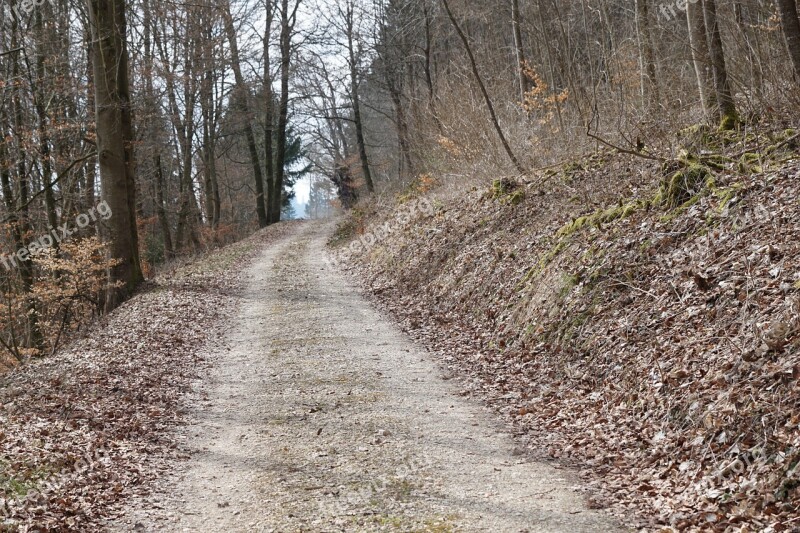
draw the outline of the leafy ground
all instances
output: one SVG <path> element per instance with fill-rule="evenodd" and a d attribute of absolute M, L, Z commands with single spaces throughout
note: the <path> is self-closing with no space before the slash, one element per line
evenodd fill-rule
<path fill-rule="evenodd" d="M 0 379 L 0 531 L 97 530 L 102 519 L 115 515 L 117 503 L 142 490 L 166 468 L 166 461 L 178 455 L 173 428 L 183 423 L 182 398 L 205 363 L 202 353 L 220 334 L 219 328 L 235 300 L 229 297 L 240 289 L 238 274 L 264 245 L 281 237 L 290 228 L 290 224 L 274 227 L 211 254 L 203 260 L 172 269 L 148 285 L 142 293 L 123 305 L 57 356 L 25 365 Z"/>
<path fill-rule="evenodd" d="M 463 394 L 488 399 L 530 447 L 579 466 L 598 491 L 597 505 L 608 505 L 634 525 L 655 529 L 738 531 L 793 531 L 800 526 L 800 409 L 800 160 L 797 133 L 782 126 L 757 133 L 717 134 L 698 127 L 681 132 L 684 150 L 668 161 L 647 161 L 628 155 L 604 153 L 532 177 L 526 182 L 504 179 L 460 195 L 410 190 L 392 205 L 371 204 L 354 212 L 336 239 L 343 261 L 356 261 L 358 273 L 379 300 L 402 320 L 408 330 L 434 348 L 462 376 Z M 423 198 L 436 208 L 407 215 L 409 203 Z"/>

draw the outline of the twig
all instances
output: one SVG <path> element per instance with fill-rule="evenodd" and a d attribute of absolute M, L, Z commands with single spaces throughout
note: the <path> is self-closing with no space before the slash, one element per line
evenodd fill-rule
<path fill-rule="evenodd" d="M 774 149 L 776 150 L 790 143 L 799 137 L 800 137 L 800 133 L 791 136 L 786 139 L 778 144 L 774 145 Z M 740 158 L 745 154 L 751 152 L 751 149 L 746 149 L 738 153 L 730 156 L 728 156 L 732 159 Z"/>
<path fill-rule="evenodd" d="M 21 47 L 17 47 L 19 48 L 12 49 L 5 52 L 0 52 L 0 56 L 3 56 L 8 55 L 21 50 L 24 49 Z"/>
<path fill-rule="evenodd" d="M 591 125 L 587 125 L 587 136 L 621 153 L 627 154 L 639 157 L 644 159 L 662 162 L 667 161 L 667 159 L 659 156 L 655 156 L 636 151 L 623 148 L 612 143 L 596 135 L 591 132 Z"/>
<path fill-rule="evenodd" d="M 44 193 L 46 189 L 51 187 L 56 184 L 70 172 L 76 165 L 85 161 L 97 155 L 97 151 L 93 151 L 73 161 L 65 168 L 61 171 L 54 180 L 48 183 L 46 187 L 33 194 L 26 203 L 16 208 L 14 212 L 2 220 L 1 223 L 7 222 L 16 218 L 16 213 L 28 206 L 39 196 Z"/>

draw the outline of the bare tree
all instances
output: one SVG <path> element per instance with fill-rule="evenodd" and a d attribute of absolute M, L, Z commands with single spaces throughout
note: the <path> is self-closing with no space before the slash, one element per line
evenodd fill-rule
<path fill-rule="evenodd" d="M 708 44 L 702 4 L 698 2 L 687 2 L 687 18 L 692 58 L 697 80 L 701 103 L 706 117 L 711 118 L 713 113 L 717 113 L 715 91 L 711 74 L 711 62 Z"/>
<path fill-rule="evenodd" d="M 790 58 L 794 68 L 795 75 L 800 79 L 800 22 L 797 9 L 796 0 L 776 0 L 781 19 L 782 26 Z"/>
<path fill-rule="evenodd" d="M 505 151 L 515 168 L 522 174 L 526 173 L 526 169 L 519 161 L 511 148 L 507 139 L 499 123 L 495 109 L 479 71 L 477 65 L 473 52 L 468 39 L 453 15 L 447 0 L 441 0 L 450 21 L 463 44 L 468 57 L 471 69 L 474 77 L 480 89 L 489 112 L 492 123 Z"/>
<path fill-rule="evenodd" d="M 641 88 L 642 97 L 647 103 L 652 104 L 659 100 L 659 92 L 654 49 L 650 25 L 650 20 L 648 0 L 635 0 L 637 33 L 639 42 L 640 56 L 640 66 Z"/>
<path fill-rule="evenodd" d="M 721 118 L 720 129 L 734 129 L 738 123 L 739 119 L 729 82 L 725 56 L 717 15 L 716 0 L 702 0 L 704 17 L 708 40 L 713 76 L 714 85 Z"/>
<path fill-rule="evenodd" d="M 265 198 L 264 189 L 264 181 L 258 151 L 251 121 L 250 92 L 246 85 L 242 71 L 236 32 L 230 8 L 230 3 L 226 1 L 223 16 L 231 52 L 231 64 L 234 74 L 237 89 L 236 102 L 241 112 L 244 123 L 244 130 L 252 168 L 256 197 L 256 209 L 259 227 L 264 228 L 271 222 L 267 216 L 266 202 L 271 201 Z"/>
<path fill-rule="evenodd" d="M 270 223 L 280 222 L 282 198 L 284 184 L 287 146 L 288 115 L 290 70 L 293 53 L 292 39 L 294 35 L 298 10 L 303 0 L 293 0 L 291 7 L 288 0 L 281 0 L 279 12 L 280 18 L 280 51 L 281 55 L 280 70 L 280 92 L 279 97 L 275 164 L 273 189 L 273 195 L 270 199 L 271 207 L 271 216 Z"/>
<path fill-rule="evenodd" d="M 87 0 L 92 34 L 96 111 L 98 156 L 103 195 L 113 214 L 109 221 L 111 236 L 110 253 L 119 263 L 111 269 L 111 281 L 118 284 L 109 289 L 106 302 L 106 309 L 112 309 L 131 293 L 143 278 L 139 258 L 139 247 L 136 220 L 136 193 L 134 177 L 135 168 L 128 65 L 125 4 L 124 0 Z"/>

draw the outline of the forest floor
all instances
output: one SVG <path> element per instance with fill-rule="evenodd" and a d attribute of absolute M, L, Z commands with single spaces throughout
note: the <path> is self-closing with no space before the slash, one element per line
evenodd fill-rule
<path fill-rule="evenodd" d="M 619 531 L 611 517 L 591 508 L 571 471 L 523 452 L 489 409 L 460 396 L 453 376 L 443 374 L 428 354 L 373 308 L 355 287 L 327 261 L 326 243 L 333 226 L 320 223 L 280 224 L 159 277 L 141 294 L 133 298 L 60 355 L 31 363 L 2 379 L 0 393 L 0 531 Z"/>

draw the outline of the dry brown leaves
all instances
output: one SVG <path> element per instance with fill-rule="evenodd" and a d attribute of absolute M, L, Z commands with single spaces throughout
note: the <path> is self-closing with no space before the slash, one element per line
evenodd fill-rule
<path fill-rule="evenodd" d="M 578 466 L 595 490 L 594 503 L 608 504 L 632 525 L 690 530 L 743 531 L 793 531 L 800 526 L 800 428 L 800 191 L 799 158 L 784 150 L 781 169 L 743 177 L 734 166 L 715 174 L 716 187 L 677 212 L 643 208 L 628 218 L 577 232 L 559 247 L 554 233 L 584 206 L 613 205 L 618 198 L 647 197 L 660 170 L 620 155 L 574 168 L 572 179 L 555 180 L 547 194 L 528 187 L 525 201 L 517 206 L 503 205 L 481 191 L 442 202 L 435 217 L 420 217 L 363 255 L 357 268 L 377 298 L 401 319 L 411 333 L 439 351 L 445 363 L 461 372 L 465 394 L 475 394 L 494 405 L 532 448 Z M 615 176 L 636 174 L 645 178 L 625 181 Z M 374 225 L 392 215 L 373 215 Z"/>
<path fill-rule="evenodd" d="M 100 531 L 102 520 L 115 514 L 123 500 L 131 495 L 148 491 L 148 485 L 158 478 L 169 460 L 179 454 L 172 430 L 182 422 L 182 397 L 204 369 L 202 352 L 213 346 L 235 301 L 240 269 L 261 247 L 285 234 L 293 224 L 281 224 L 164 274 L 98 324 L 84 338 L 73 343 L 56 356 L 29 364 L 0 379 L 0 531 Z"/>

